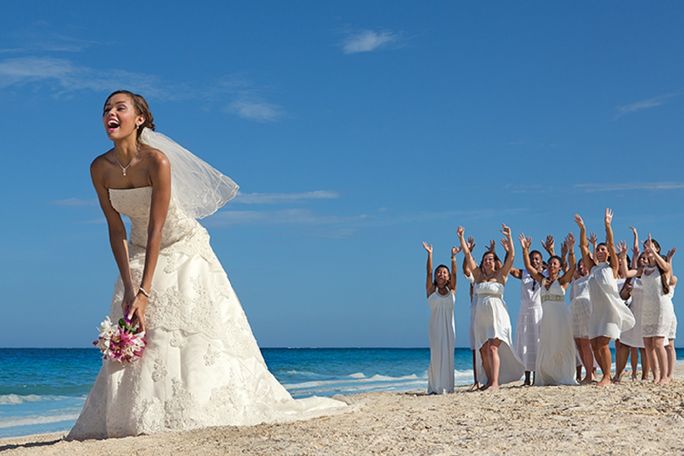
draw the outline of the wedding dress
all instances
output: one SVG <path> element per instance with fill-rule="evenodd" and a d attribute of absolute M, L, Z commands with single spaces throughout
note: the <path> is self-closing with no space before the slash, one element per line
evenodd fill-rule
<path fill-rule="evenodd" d="M 616 279 L 608 262 L 602 262 L 592 268 L 589 278 L 589 292 L 592 311 L 589 322 L 589 338 L 606 337 L 613 339 L 618 339 L 622 332 L 632 328 L 636 323 L 633 315 L 619 295 Z"/>
<path fill-rule="evenodd" d="M 79 439 L 118 437 L 223 425 L 248 425 L 308 418 L 343 408 L 346 404 L 332 399 L 315 397 L 295 400 L 268 370 L 238 299 L 226 274 L 210 246 L 208 232 L 172 198 L 162 233 L 162 242 L 146 313 L 146 332 L 147 346 L 141 359 L 127 366 L 105 360 L 76 423 L 67 438 Z M 135 285 L 142 281 L 152 187 L 127 189 L 109 189 L 110 200 L 114 209 L 132 219 L 128 245 L 132 280 Z M 113 322 L 122 316 L 123 284 L 120 278 L 115 286 L 110 315 Z"/>
<path fill-rule="evenodd" d="M 544 286 L 541 287 L 542 317 L 540 327 L 540 348 L 537 356 L 535 372 L 535 385 L 541 386 L 550 385 L 575 385 L 576 353 L 570 313 L 565 304 L 565 289 L 555 279 L 548 289 Z"/>

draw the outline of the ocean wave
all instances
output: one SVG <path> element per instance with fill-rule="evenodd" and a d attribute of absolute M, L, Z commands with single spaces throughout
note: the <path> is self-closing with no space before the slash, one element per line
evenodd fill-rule
<path fill-rule="evenodd" d="M 17 405 L 30 402 L 52 401 L 80 399 L 85 399 L 85 396 L 78 397 L 70 396 L 48 395 L 41 395 L 31 394 L 27 395 L 9 394 L 0 395 L 0 405 Z"/>
<path fill-rule="evenodd" d="M 42 416 L 35 416 L 17 417 L 6 419 L 0 419 L 0 429 L 21 426 L 37 425 L 42 424 L 56 423 L 66 421 L 73 421 L 77 419 L 79 415 L 78 413 L 69 413 L 71 414 L 66 414 Z"/>

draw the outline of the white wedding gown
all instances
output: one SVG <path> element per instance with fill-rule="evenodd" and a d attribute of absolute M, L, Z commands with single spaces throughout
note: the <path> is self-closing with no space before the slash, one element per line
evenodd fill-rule
<path fill-rule="evenodd" d="M 147 346 L 142 359 L 126 366 L 105 360 L 77 421 L 66 439 L 109 438 L 222 425 L 248 425 L 308 418 L 344 408 L 344 403 L 332 399 L 315 397 L 295 401 L 268 370 L 238 299 L 222 267 L 210 246 L 208 233 L 195 219 L 187 216 L 172 199 L 163 230 L 161 247 L 146 315 L 146 332 Z M 131 219 L 129 247 L 130 266 L 133 284 L 141 283 L 152 187 L 122 190 L 109 189 L 110 199 L 114 208 Z M 111 307 L 111 319 L 116 322 L 122 315 L 123 286 L 120 278 L 116 285 Z"/>
<path fill-rule="evenodd" d="M 452 393 L 454 389 L 454 362 L 455 332 L 454 319 L 455 291 L 449 290 L 446 295 L 441 295 L 437 289 L 428 298 L 428 304 L 431 310 L 429 329 L 430 361 L 428 372 L 428 394 L 437 394 Z"/>

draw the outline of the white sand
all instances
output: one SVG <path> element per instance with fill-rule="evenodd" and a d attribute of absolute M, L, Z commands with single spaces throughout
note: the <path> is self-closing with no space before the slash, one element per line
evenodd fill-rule
<path fill-rule="evenodd" d="M 0 450 L 10 455 L 190 455 L 305 455 L 408 454 L 413 455 L 470 454 L 524 454 L 528 455 L 561 454 L 684 454 L 684 382 L 680 368 L 678 379 L 666 386 L 629 381 L 603 388 L 592 386 L 527 387 L 507 386 L 496 392 L 468 392 L 462 387 L 456 393 L 442 396 L 428 396 L 416 393 L 372 393 L 340 398 L 353 405 L 348 413 L 299 422 L 241 427 L 226 427 L 98 441 L 66 442 L 57 434 L 0 440 Z"/>

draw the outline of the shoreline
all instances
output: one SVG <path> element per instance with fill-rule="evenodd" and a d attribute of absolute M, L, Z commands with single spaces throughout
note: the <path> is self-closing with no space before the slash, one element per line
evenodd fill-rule
<path fill-rule="evenodd" d="M 516 381 L 494 392 L 467 392 L 468 387 L 458 387 L 453 394 L 429 396 L 422 392 L 378 392 L 336 397 L 351 405 L 348 412 L 301 421 L 240 427 L 218 427 L 124 438 L 75 442 L 62 441 L 63 432 L 0 439 L 0 451 L 20 455 L 107 455 L 120 454 L 151 455 L 163 454 L 206 455 L 226 455 L 301 454 L 307 455 L 348 454 L 527 454 L 534 452 L 561 454 L 605 454 L 610 452 L 634 454 L 643 452 L 681 454 L 684 450 L 684 364 L 678 363 L 675 380 L 669 385 L 660 386 L 647 382 L 625 380 L 620 384 L 606 387 L 574 386 L 522 387 Z"/>

